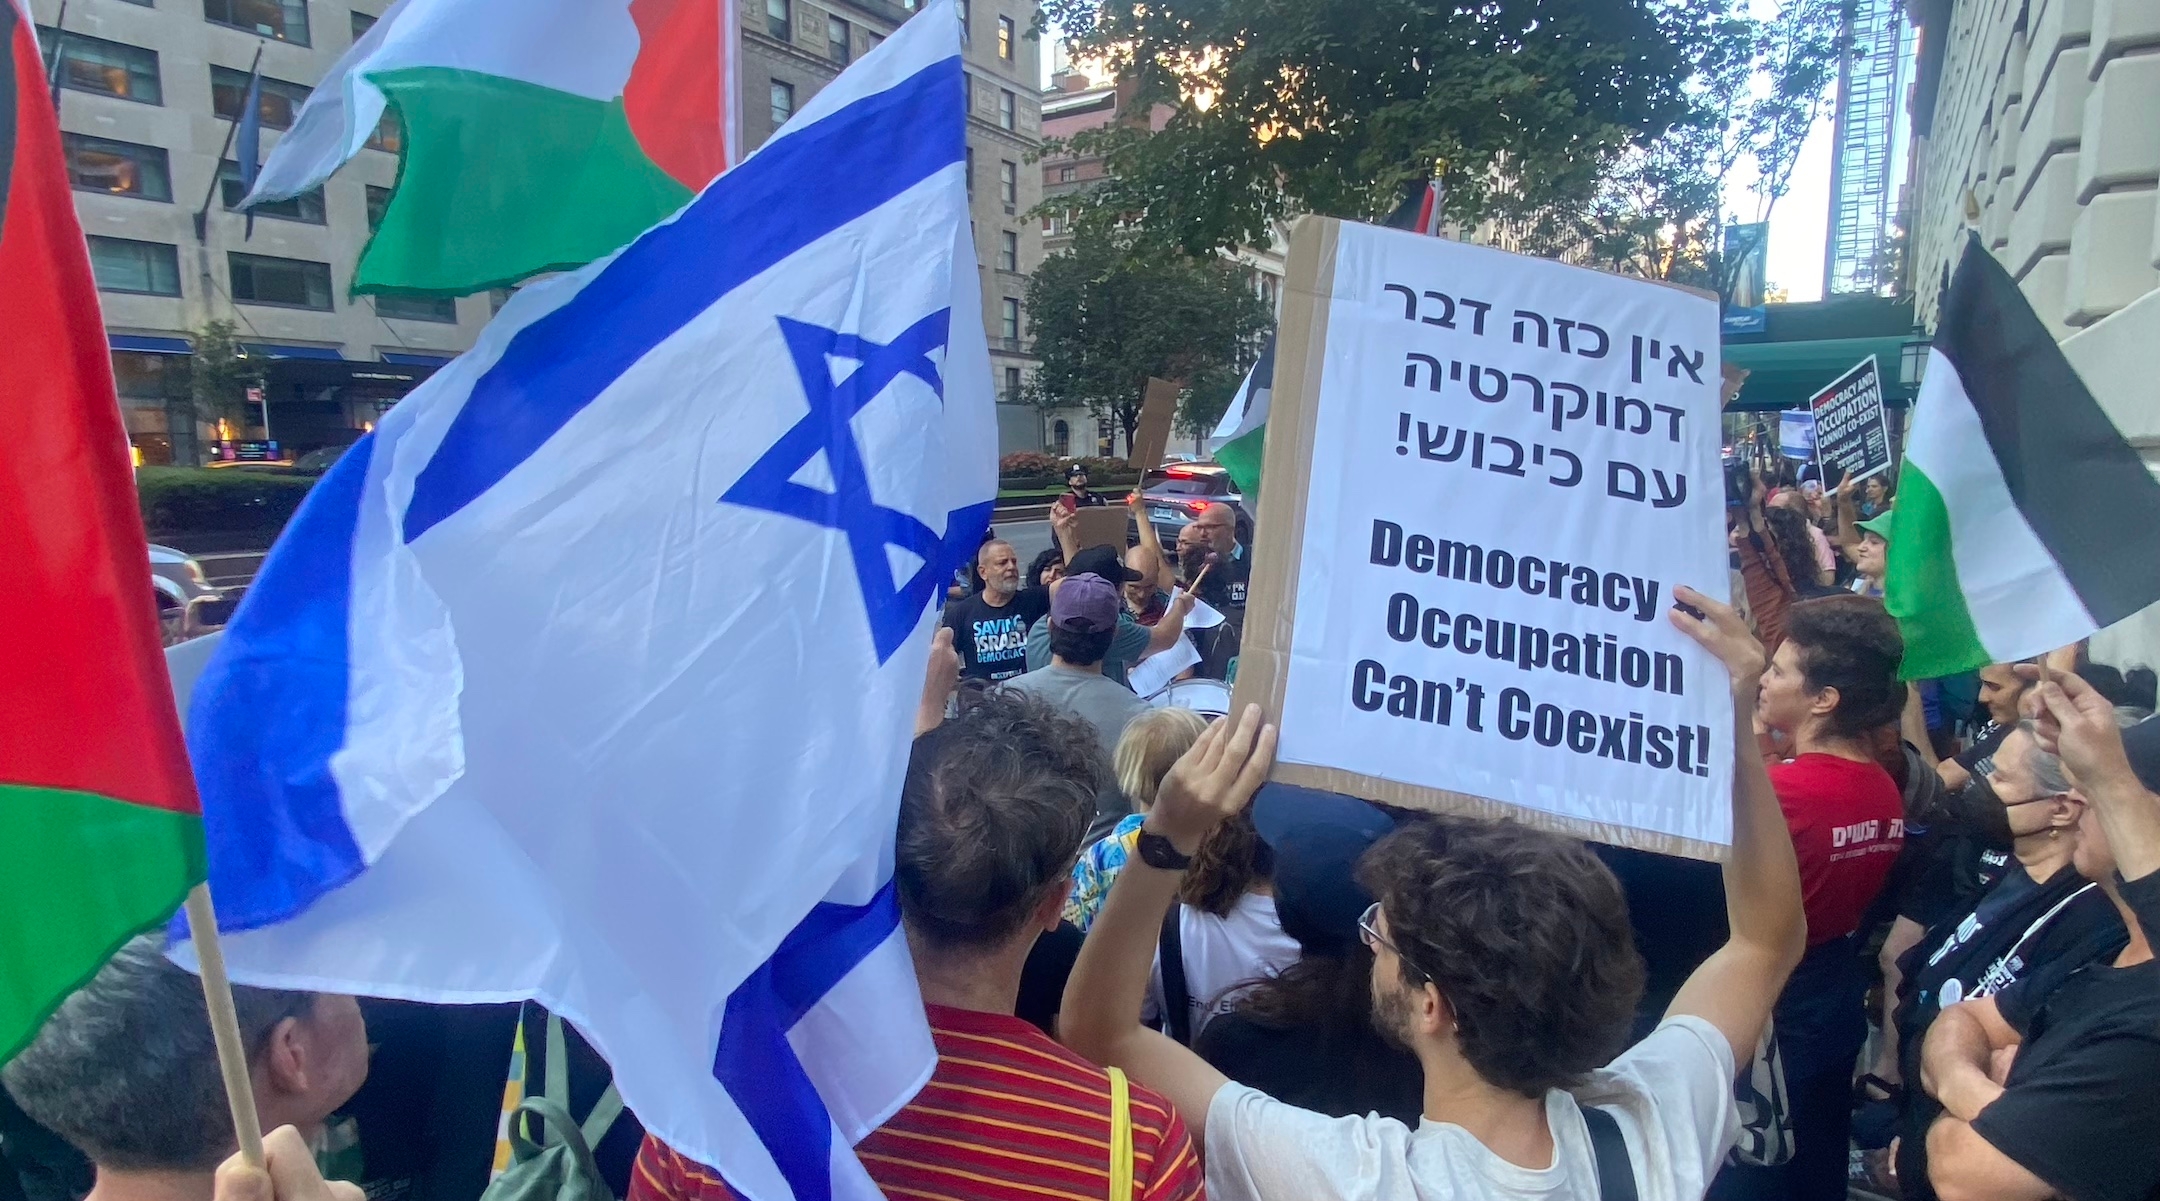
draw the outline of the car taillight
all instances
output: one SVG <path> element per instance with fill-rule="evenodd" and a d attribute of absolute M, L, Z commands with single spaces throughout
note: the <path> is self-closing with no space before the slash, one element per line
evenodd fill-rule
<path fill-rule="evenodd" d="M 1204 512 L 1210 507 L 1210 502 L 1205 500 L 1190 500 L 1182 503 L 1193 513 L 1198 514 Z"/>

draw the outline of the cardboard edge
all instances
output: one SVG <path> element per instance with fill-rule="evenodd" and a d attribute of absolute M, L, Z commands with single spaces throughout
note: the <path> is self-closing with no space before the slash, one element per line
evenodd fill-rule
<path fill-rule="evenodd" d="M 1723 862 L 1730 850 L 1723 845 L 1680 836 L 1545 812 L 1469 794 L 1429 788 L 1338 769 L 1279 763 L 1269 778 L 1278 782 L 1348 795 L 1394 807 L 1444 815 L 1503 820 L 1591 842 L 1710 862 Z"/>
<path fill-rule="evenodd" d="M 1295 582 L 1300 575 L 1311 465 L 1308 452 L 1317 424 L 1317 403 L 1341 222 L 1333 218 L 1301 215 L 1292 226 L 1287 259 L 1262 478 L 1247 613 L 1232 704 L 1234 713 L 1253 703 L 1279 719 L 1283 706 L 1296 597 Z M 1267 615 L 1267 620 L 1252 622 L 1253 614 Z"/>

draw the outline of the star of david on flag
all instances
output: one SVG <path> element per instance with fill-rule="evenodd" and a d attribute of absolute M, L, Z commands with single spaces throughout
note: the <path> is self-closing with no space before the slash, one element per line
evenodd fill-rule
<path fill-rule="evenodd" d="M 964 509 L 947 513 L 944 537 L 911 514 L 881 505 L 874 499 L 852 420 L 904 374 L 919 379 L 942 399 L 944 384 L 932 354 L 946 350 L 952 309 L 947 308 L 924 317 L 886 344 L 782 316 L 778 321 L 810 410 L 722 498 L 724 502 L 770 511 L 845 532 L 881 663 L 888 660 L 913 631 L 926 605 L 981 534 L 981 522 L 971 524 Z M 901 549 L 920 564 L 904 581 L 895 582 L 887 548 Z M 822 459 L 831 488 L 822 490 L 798 479 Z M 836 383 L 834 367 L 854 363 Z"/>
<path fill-rule="evenodd" d="M 721 1175 L 744 1201 L 871 1201 L 879 1192 L 850 1148 L 910 1099 L 936 1066 L 892 883 L 894 833 L 940 585 L 987 524 L 997 486 L 996 416 L 965 184 L 966 88 L 954 0 L 934 0 L 684 208 L 604 260 L 519 290 L 466 353 L 411 392 L 315 486 L 273 550 L 193 692 L 187 723 L 228 967 L 241 983 L 458 1004 L 533 998 L 575 1025 L 610 1063 L 623 1098 L 657 1138 Z"/>

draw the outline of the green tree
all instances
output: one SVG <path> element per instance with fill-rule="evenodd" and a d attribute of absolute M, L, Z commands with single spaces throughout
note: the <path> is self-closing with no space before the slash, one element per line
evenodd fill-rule
<path fill-rule="evenodd" d="M 1694 111 L 1685 89 L 1733 0 L 1482 0 L 1475 4 L 1435 4 L 1425 0 L 1158 0 L 1145 6 L 1090 0 L 1043 0 L 1044 19 L 1138 87 L 1126 120 L 1074 137 L 1071 150 L 1103 156 L 1109 179 L 1082 199 L 1076 217 L 1106 225 L 1137 222 L 1154 236 L 1191 254 L 1266 241 L 1272 222 L 1306 211 L 1365 220 L 1385 215 L 1414 180 L 1441 177 L 1450 216 L 1526 218 L 1557 206 L 1579 206 L 1596 192 L 1610 164 L 1631 149 L 1644 150 Z"/>
<path fill-rule="evenodd" d="M 1734 267 L 1721 257 L 1724 226 L 1739 217 L 1726 215 L 1724 183 L 1746 162 L 1754 166 L 1755 220 L 1765 221 L 1790 185 L 1792 172 L 1806 137 L 1829 102 L 1840 45 L 1843 0 L 1785 0 L 1772 16 L 1755 16 L 1744 5 L 1707 17 L 1709 27 L 1683 91 L 1690 111 L 1653 145 L 1631 149 L 1613 161 L 1586 204 L 1550 208 L 1531 221 L 1526 242 L 1533 251 L 1570 254 L 1593 265 L 1728 293 Z"/>
<path fill-rule="evenodd" d="M 1029 386 L 1029 399 L 1043 408 L 1086 406 L 1101 419 L 1115 419 L 1131 442 L 1148 378 L 1207 384 L 1251 356 L 1249 347 L 1272 318 L 1235 266 L 1221 259 L 1144 251 L 1128 235 L 1103 227 L 1078 232 L 1070 251 L 1047 259 L 1030 279 L 1027 304 L 1040 365 Z"/>
<path fill-rule="evenodd" d="M 248 388 L 260 386 L 263 381 L 261 361 L 248 356 L 238 339 L 235 322 L 213 318 L 191 333 L 190 394 L 195 418 L 229 418 L 240 426 Z"/>

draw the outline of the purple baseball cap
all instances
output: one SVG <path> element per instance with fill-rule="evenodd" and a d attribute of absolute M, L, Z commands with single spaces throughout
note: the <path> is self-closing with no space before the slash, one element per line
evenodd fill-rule
<path fill-rule="evenodd" d="M 1115 628 L 1123 603 L 1117 587 L 1098 575 L 1083 573 L 1066 577 L 1055 587 L 1048 618 L 1056 627 L 1079 633 L 1098 633 Z"/>

